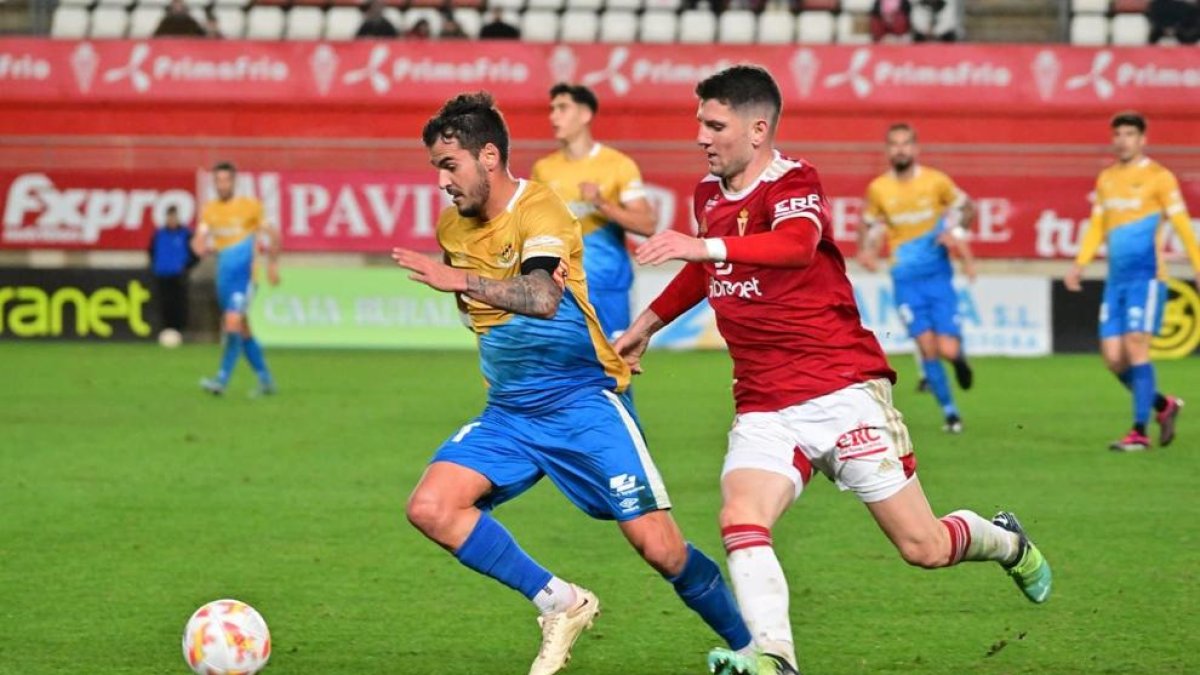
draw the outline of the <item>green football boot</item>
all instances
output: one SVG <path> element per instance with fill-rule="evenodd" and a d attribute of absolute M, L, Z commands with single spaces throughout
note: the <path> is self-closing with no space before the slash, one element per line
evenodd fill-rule
<path fill-rule="evenodd" d="M 1050 566 L 1043 555 L 1030 539 L 1014 514 L 1003 511 L 996 514 L 992 519 L 992 523 L 1019 536 L 1019 554 L 1014 564 L 1002 565 L 1028 599 L 1035 603 L 1044 603 L 1051 593 L 1052 575 Z"/>

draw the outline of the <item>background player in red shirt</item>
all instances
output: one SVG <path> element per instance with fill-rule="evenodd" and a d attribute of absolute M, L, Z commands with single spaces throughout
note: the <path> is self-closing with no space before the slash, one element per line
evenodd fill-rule
<path fill-rule="evenodd" d="M 1031 601 L 1045 602 L 1052 586 L 1050 567 L 1011 513 L 1000 512 L 990 522 L 972 511 L 961 510 L 936 518 L 917 479 L 909 434 L 890 397 L 895 376 L 873 334 L 863 328 L 841 255 L 833 244 L 828 204 L 813 166 L 784 157 L 772 147 L 782 105 L 778 87 L 766 69 L 735 65 L 701 82 L 695 90 L 700 101 L 698 143 L 706 153 L 710 175 L 697 186 L 694 201 L 700 238 L 669 231 L 656 235 L 637 251 L 638 263 L 687 262 L 683 269 L 615 345 L 636 372 L 652 334 L 707 297 L 734 362 L 734 394 L 737 410 L 722 474 L 721 529 L 737 599 L 761 653 L 757 658 L 719 648 L 709 655 L 710 670 L 716 673 L 795 673 L 796 658 L 789 618 L 787 581 L 772 547 L 770 528 L 800 494 L 815 469 L 860 498 L 907 563 L 928 568 L 948 567 L 966 559 L 1000 561 Z"/>

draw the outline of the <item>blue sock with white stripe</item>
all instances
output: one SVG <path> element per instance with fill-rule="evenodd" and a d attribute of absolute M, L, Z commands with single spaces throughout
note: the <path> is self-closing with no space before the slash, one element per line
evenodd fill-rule
<path fill-rule="evenodd" d="M 751 644 L 752 637 L 742 617 L 732 593 L 726 583 L 717 564 L 702 552 L 689 543 L 687 547 L 688 555 L 684 568 L 677 577 L 667 578 L 686 605 L 694 611 L 734 650 L 740 650 Z"/>
<path fill-rule="evenodd" d="M 233 370 L 242 351 L 242 335 L 238 332 L 228 332 L 225 334 L 224 345 L 220 367 L 217 377 L 222 386 L 227 385 Z"/>
<path fill-rule="evenodd" d="M 490 577 L 520 592 L 531 600 L 551 581 L 553 575 L 525 553 L 506 529 L 485 510 L 476 525 L 466 540 L 454 554 L 459 562 L 473 570 Z"/>
<path fill-rule="evenodd" d="M 946 416 L 958 415 L 958 411 L 954 403 L 947 375 L 940 359 L 924 359 L 922 365 L 925 376 L 931 390 Z"/>
<path fill-rule="evenodd" d="M 1156 380 L 1154 368 L 1151 363 L 1146 363 L 1133 366 L 1128 371 L 1132 384 L 1134 416 L 1134 425 L 1140 425 L 1142 429 L 1149 420 L 1151 410 L 1155 402 Z"/>
<path fill-rule="evenodd" d="M 243 339 L 243 345 L 245 356 L 258 376 L 261 382 L 270 383 L 272 378 L 268 368 L 260 345 L 252 335 Z"/>

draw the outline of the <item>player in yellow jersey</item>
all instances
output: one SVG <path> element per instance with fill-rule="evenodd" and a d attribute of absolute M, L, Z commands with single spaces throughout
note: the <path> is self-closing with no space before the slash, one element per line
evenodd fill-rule
<path fill-rule="evenodd" d="M 1116 115 L 1111 122 L 1113 151 L 1118 161 L 1101 172 L 1096 183 L 1092 215 L 1074 265 L 1064 281 L 1069 290 L 1080 291 L 1083 268 L 1094 259 L 1101 245 L 1107 243 L 1108 271 L 1100 313 L 1101 353 L 1108 367 L 1133 394 L 1133 426 L 1127 435 L 1109 446 L 1116 451 L 1141 451 L 1151 447 L 1146 428 L 1153 407 L 1160 427 L 1160 446 L 1167 446 L 1173 439 L 1182 400 L 1158 393 L 1153 365 L 1150 360 L 1150 342 L 1161 326 L 1167 274 L 1163 258 L 1163 219 L 1169 220 L 1184 247 L 1200 285 L 1200 253 L 1177 180 L 1170 171 L 1144 154 L 1146 123 L 1140 114 L 1128 112 Z"/>
<path fill-rule="evenodd" d="M 579 224 L 558 196 L 544 184 L 513 178 L 508 169 L 509 136 L 504 120 L 487 93 L 452 98 L 425 127 L 422 135 L 441 186 L 454 200 L 438 220 L 437 235 L 444 263 L 402 248 L 392 251 L 398 265 L 412 271 L 410 278 L 456 296 L 478 338 L 481 366 L 488 385 L 488 403 L 482 414 L 458 430 L 439 448 L 406 505 L 408 518 L 422 533 L 454 554 L 459 562 L 522 593 L 539 609 L 543 645 L 530 670 L 531 675 L 550 675 L 565 667 L 572 645 L 599 612 L 599 601 L 593 593 L 553 575 L 524 552 L 491 513 L 493 507 L 515 498 L 546 475 L 578 508 L 594 518 L 614 520 L 635 549 L 734 650 L 752 650 L 751 637 L 715 562 L 686 542 L 670 514 L 667 492 L 647 449 L 627 390 L 631 373 L 604 335 L 589 300 Z M 511 673 L 511 666 L 490 663 L 489 670 Z"/>
<path fill-rule="evenodd" d="M 202 379 L 200 387 L 215 395 L 223 395 L 240 355 L 244 354 L 258 376 L 257 395 L 275 394 L 276 387 L 263 355 L 261 347 L 252 334 L 246 314 L 253 295 L 255 280 L 255 263 L 260 235 L 268 241 L 267 279 L 272 286 L 279 283 L 277 262 L 280 245 L 279 232 L 265 220 L 262 203 L 251 197 L 235 196 L 236 169 L 232 163 L 222 162 L 214 166 L 212 173 L 217 198 L 204 204 L 192 247 L 197 256 L 203 256 L 211 249 L 217 254 L 216 284 L 218 301 L 222 314 L 223 352 L 216 377 Z"/>
<path fill-rule="evenodd" d="M 973 259 L 964 232 L 974 213 L 971 200 L 945 173 L 917 163 L 918 151 L 916 132 L 909 124 L 901 123 L 890 126 L 886 136 L 888 158 L 893 169 L 873 180 L 868 187 L 859 235 L 859 262 L 871 272 L 878 268 L 879 230 L 885 230 L 891 253 L 891 272 L 897 309 L 918 349 L 923 376 L 941 406 L 945 421 L 944 430 L 960 434 L 963 427 L 941 360 L 946 359 L 952 363 L 959 386 L 965 390 L 972 386 L 973 376 L 962 348 L 961 319 L 958 309 L 958 296 L 952 284 L 951 250 L 961 258 L 965 274 L 974 279 Z"/>
<path fill-rule="evenodd" d="M 633 268 L 625 244 L 626 232 L 649 236 L 655 232 L 656 217 L 646 197 L 639 168 L 627 155 L 595 141 L 590 125 L 598 111 L 599 103 L 594 93 L 585 86 L 559 83 L 550 90 L 550 121 L 561 148 L 534 163 L 530 179 L 549 185 L 565 202 L 581 224 L 584 247 L 584 267 L 591 301 L 606 335 L 613 339 L 626 329 L 630 322 L 630 291 L 633 281 Z"/>

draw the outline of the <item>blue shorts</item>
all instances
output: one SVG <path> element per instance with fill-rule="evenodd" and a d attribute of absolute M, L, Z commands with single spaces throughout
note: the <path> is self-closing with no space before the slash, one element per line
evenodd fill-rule
<path fill-rule="evenodd" d="M 235 312 L 244 315 L 248 310 L 254 291 L 254 285 L 249 275 L 244 276 L 224 278 L 218 277 L 216 282 L 218 303 L 222 312 Z"/>
<path fill-rule="evenodd" d="M 630 294 L 628 290 L 612 290 L 589 288 L 589 299 L 596 312 L 602 329 L 607 337 L 613 339 L 628 328 L 631 322 L 630 301 Z"/>
<path fill-rule="evenodd" d="M 480 472 L 493 484 L 493 490 L 476 504 L 487 511 L 522 494 L 545 474 L 571 502 L 593 518 L 623 521 L 671 506 L 663 482 L 648 452 L 629 398 L 598 388 L 553 411 L 539 415 L 524 415 L 489 405 L 480 416 L 460 429 L 437 450 L 431 462 L 449 462 Z"/>
<path fill-rule="evenodd" d="M 898 280 L 893 280 L 895 301 L 898 312 L 908 331 L 910 337 L 914 338 L 930 330 L 936 334 L 961 338 L 961 316 L 959 312 L 958 295 L 949 276 L 939 276 L 930 278 Z"/>
<path fill-rule="evenodd" d="M 1105 285 L 1099 320 L 1099 332 L 1102 339 L 1116 337 L 1129 333 L 1147 333 L 1155 336 L 1161 327 L 1164 307 L 1167 299 L 1167 289 L 1164 283 L 1155 279 L 1126 281 L 1108 281 Z"/>

